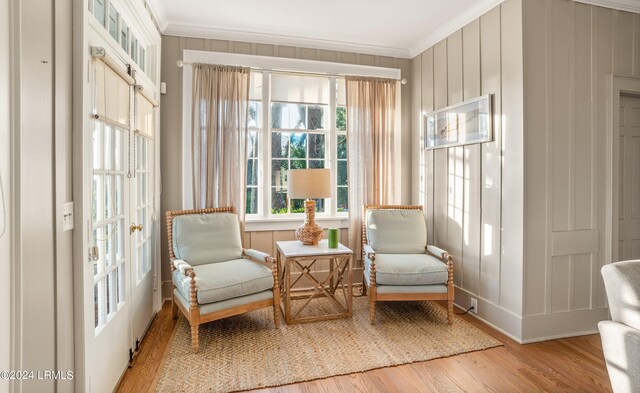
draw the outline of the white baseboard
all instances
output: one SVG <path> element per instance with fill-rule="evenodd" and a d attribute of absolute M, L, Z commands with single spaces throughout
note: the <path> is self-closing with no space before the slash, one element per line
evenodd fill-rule
<path fill-rule="evenodd" d="M 609 319 L 608 308 L 598 308 L 596 309 L 590 309 L 562 312 L 540 315 L 528 316 L 524 319 L 523 328 L 523 343 L 530 343 L 555 339 L 585 335 L 598 333 L 597 324 L 600 321 Z"/>
<path fill-rule="evenodd" d="M 456 286 L 455 291 L 455 303 L 457 307 L 466 310 L 470 307 L 470 297 L 477 299 L 478 305 L 478 313 L 469 312 L 468 314 L 476 318 L 492 328 L 496 330 L 517 342 L 522 344 L 522 325 L 523 321 L 521 317 L 514 313 L 491 302 Z"/>

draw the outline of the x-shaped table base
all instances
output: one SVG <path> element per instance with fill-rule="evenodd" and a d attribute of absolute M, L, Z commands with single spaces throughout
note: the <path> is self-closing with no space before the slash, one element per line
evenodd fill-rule
<path fill-rule="evenodd" d="M 280 281 L 283 285 L 281 293 L 283 298 L 281 305 L 287 324 L 293 324 L 343 318 L 348 318 L 352 316 L 352 290 L 353 270 L 351 254 L 324 256 L 287 257 L 282 261 L 282 256 L 278 252 L 278 265 L 280 269 Z M 303 311 L 309 307 L 313 300 L 327 298 L 337 312 L 326 314 L 302 315 Z M 322 259 L 329 259 L 329 274 L 324 278 L 319 276 L 313 269 L 314 265 Z M 306 279 L 307 285 L 301 288 L 300 286 Z M 293 300 L 296 300 L 294 308 Z"/>

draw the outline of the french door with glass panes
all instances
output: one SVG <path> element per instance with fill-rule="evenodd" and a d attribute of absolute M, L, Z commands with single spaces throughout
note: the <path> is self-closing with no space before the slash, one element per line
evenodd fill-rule
<path fill-rule="evenodd" d="M 156 214 L 153 204 L 153 186 L 154 141 L 150 136 L 136 131 L 134 138 L 135 147 L 132 159 L 136 162 L 131 185 L 130 214 L 131 266 L 132 306 L 135 311 L 132 315 L 132 332 L 136 350 L 153 315 L 153 300 L 151 294 L 153 290 L 153 278 L 151 273 L 153 249 L 153 225 L 156 221 Z"/>
<path fill-rule="evenodd" d="M 132 342 L 131 325 L 130 278 L 129 223 L 129 190 L 130 182 L 126 175 L 126 146 L 129 132 L 123 127 L 101 120 L 95 119 L 94 124 L 91 153 L 92 157 L 92 182 L 91 203 L 92 209 L 89 258 L 93 266 L 93 276 L 90 283 L 93 288 L 93 300 L 94 322 L 86 336 L 86 352 L 90 390 L 93 392 L 112 391 L 114 382 L 119 379 L 129 360 L 127 354 Z"/>
<path fill-rule="evenodd" d="M 92 308 L 92 322 L 86 336 L 87 373 L 92 392 L 112 391 L 138 346 L 153 316 L 153 269 L 155 221 L 154 198 L 154 175 L 155 161 L 153 136 L 151 130 L 155 124 L 153 104 L 139 96 L 132 86 L 102 61 L 96 60 L 94 73 L 96 93 L 96 100 L 92 123 L 92 142 L 90 147 L 91 167 L 91 222 L 89 234 L 89 261 L 93 264 L 92 275 L 87 278 L 87 287 L 91 288 Z M 144 133 L 138 130 L 139 124 L 144 124 Z M 142 112 L 135 111 L 139 104 L 143 106 Z"/>

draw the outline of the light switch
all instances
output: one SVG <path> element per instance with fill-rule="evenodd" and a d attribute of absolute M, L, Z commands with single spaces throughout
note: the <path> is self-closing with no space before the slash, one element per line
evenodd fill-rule
<path fill-rule="evenodd" d="M 70 231 L 74 229 L 74 206 L 73 202 L 69 202 L 62 205 L 62 209 L 63 223 L 62 228 L 64 232 Z"/>

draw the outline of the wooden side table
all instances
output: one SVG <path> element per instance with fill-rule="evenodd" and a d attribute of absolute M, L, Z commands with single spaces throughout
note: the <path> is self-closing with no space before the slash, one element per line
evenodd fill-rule
<path fill-rule="evenodd" d="M 326 238 L 317 245 L 313 246 L 304 245 L 298 241 L 276 241 L 279 278 L 282 284 L 281 293 L 282 298 L 281 307 L 287 324 L 293 324 L 343 318 L 350 318 L 352 314 L 353 251 L 341 244 L 335 249 L 329 249 Z M 313 300 L 325 298 L 334 305 L 338 312 L 318 315 L 302 316 L 302 312 L 306 309 Z M 312 269 L 318 260 L 330 260 L 329 275 L 322 280 Z M 313 288 L 300 288 L 296 286 L 304 276 L 313 284 Z M 291 277 L 298 272 L 298 277 Z M 295 306 L 291 303 L 296 299 Z"/>

